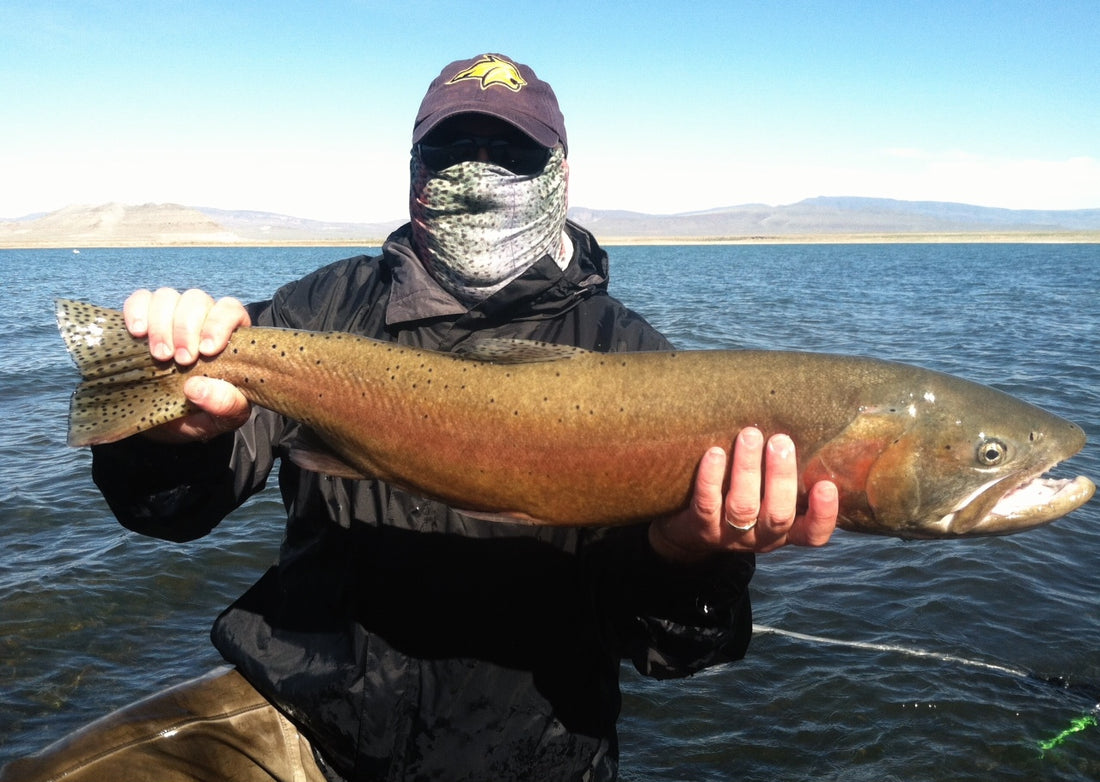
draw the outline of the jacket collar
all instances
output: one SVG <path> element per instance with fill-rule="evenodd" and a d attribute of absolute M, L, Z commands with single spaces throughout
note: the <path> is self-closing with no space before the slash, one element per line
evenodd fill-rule
<path fill-rule="evenodd" d="M 387 326 L 431 319 L 495 321 L 505 317 L 511 320 L 530 320 L 559 315 L 593 293 L 606 291 L 608 278 L 608 258 L 589 231 L 567 221 L 566 230 L 574 248 L 573 257 L 564 272 L 548 257 L 542 258 L 505 287 L 472 309 L 468 308 L 437 284 L 417 257 L 411 246 L 411 229 L 407 223 L 392 234 L 383 245 L 383 263 L 389 267 L 392 281 L 386 312 Z"/>

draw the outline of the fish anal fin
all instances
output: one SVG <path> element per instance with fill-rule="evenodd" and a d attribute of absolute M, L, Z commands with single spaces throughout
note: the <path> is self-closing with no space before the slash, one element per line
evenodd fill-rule
<path fill-rule="evenodd" d="M 290 460 L 295 464 L 305 470 L 334 477 L 361 480 L 369 477 L 346 463 L 335 454 L 296 448 L 292 448 L 289 453 Z"/>
<path fill-rule="evenodd" d="M 546 523 L 534 518 L 527 514 L 520 512 L 487 512 L 462 509 L 454 509 L 459 513 L 470 518 L 497 523 L 517 523 L 535 525 L 545 525 Z"/>
<path fill-rule="evenodd" d="M 289 448 L 289 459 L 295 464 L 305 470 L 334 477 L 360 480 L 374 477 L 351 465 L 322 440 L 320 436 L 310 428 L 302 427 L 296 434 Z"/>

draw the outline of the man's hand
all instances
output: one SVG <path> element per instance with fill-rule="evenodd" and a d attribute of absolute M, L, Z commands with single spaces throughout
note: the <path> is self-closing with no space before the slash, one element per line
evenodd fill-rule
<path fill-rule="evenodd" d="M 734 447 L 728 493 L 722 493 L 727 471 L 727 457 L 721 448 L 713 448 L 704 455 L 697 472 L 692 499 L 687 509 L 674 516 L 651 523 L 649 530 L 650 543 L 658 554 L 672 561 L 688 562 L 701 560 L 718 551 L 768 552 L 785 545 L 821 546 L 827 542 L 836 526 L 839 502 L 835 484 L 823 480 L 810 488 L 806 514 L 796 515 L 798 481 L 795 445 L 787 435 L 775 435 L 765 444 L 760 430 L 750 427 L 740 432 Z"/>
<path fill-rule="evenodd" d="M 126 300 L 123 310 L 128 330 L 136 337 L 148 336 L 151 355 L 158 360 L 173 360 L 184 367 L 194 363 L 202 356 L 211 357 L 224 350 L 232 333 L 239 327 L 252 325 L 249 316 L 243 305 L 235 299 L 225 298 L 215 301 L 203 291 L 189 290 L 181 294 L 175 290 L 163 288 L 153 292 L 138 289 Z M 145 435 L 164 442 L 182 442 L 207 439 L 242 426 L 250 415 L 251 405 L 236 387 L 224 381 L 196 376 L 187 379 L 183 392 L 201 411 L 179 420 L 163 424 Z"/>

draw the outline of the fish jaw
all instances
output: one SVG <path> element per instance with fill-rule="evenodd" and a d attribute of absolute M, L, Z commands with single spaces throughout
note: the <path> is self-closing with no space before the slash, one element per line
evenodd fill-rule
<path fill-rule="evenodd" d="M 1011 476 L 993 480 L 983 485 L 959 502 L 953 510 L 937 520 L 906 527 L 900 536 L 909 539 L 938 539 L 1008 535 L 1050 523 L 1083 506 L 1094 496 L 1096 485 L 1084 475 L 1069 480 L 1048 478 L 1040 474 L 1015 483 Z"/>
<path fill-rule="evenodd" d="M 1005 535 L 1047 524 L 1079 508 L 1089 501 L 1095 494 L 1095 484 L 1085 476 L 1078 476 L 1073 479 L 1055 479 L 1038 476 L 1004 490 L 1005 481 L 1001 481 L 987 489 L 986 493 L 999 492 L 995 504 L 979 519 L 956 526 L 957 516 L 954 512 L 945 517 L 945 536 L 955 537 Z"/>

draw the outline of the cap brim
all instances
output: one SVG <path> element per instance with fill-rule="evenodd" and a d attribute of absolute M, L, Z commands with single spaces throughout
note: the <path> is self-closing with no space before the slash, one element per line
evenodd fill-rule
<path fill-rule="evenodd" d="M 532 117 L 516 112 L 493 111 L 482 102 L 468 102 L 451 105 L 444 109 L 429 115 L 420 121 L 414 129 L 412 138 L 413 144 L 418 143 L 442 122 L 452 117 L 463 114 L 481 114 L 491 116 L 506 122 L 523 132 L 545 147 L 552 148 L 560 142 L 558 134 L 544 123 Z"/>

